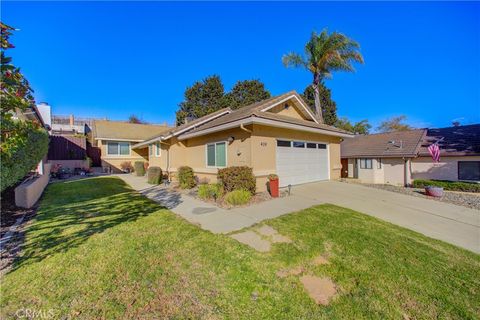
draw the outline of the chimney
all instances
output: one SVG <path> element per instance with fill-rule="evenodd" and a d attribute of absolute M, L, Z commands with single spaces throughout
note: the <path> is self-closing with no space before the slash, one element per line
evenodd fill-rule
<path fill-rule="evenodd" d="M 74 124 L 74 117 L 72 113 L 69 117 L 70 126 L 72 126 L 73 128 Z"/>

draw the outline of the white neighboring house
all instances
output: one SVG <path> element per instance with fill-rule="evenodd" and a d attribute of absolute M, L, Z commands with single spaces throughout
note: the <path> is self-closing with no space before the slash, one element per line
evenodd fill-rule
<path fill-rule="evenodd" d="M 414 179 L 428 179 L 458 181 L 480 182 L 480 124 L 433 129 L 423 129 L 357 136 L 353 139 L 348 139 L 341 143 L 342 176 L 358 179 L 365 183 L 403 185 L 410 185 Z M 434 163 L 427 149 L 432 143 L 438 143 L 440 150 L 440 159 L 439 163 Z"/>

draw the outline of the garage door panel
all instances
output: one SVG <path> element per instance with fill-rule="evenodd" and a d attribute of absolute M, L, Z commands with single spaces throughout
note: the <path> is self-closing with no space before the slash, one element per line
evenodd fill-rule
<path fill-rule="evenodd" d="M 281 186 L 292 185 L 328 179 L 328 149 L 301 148 L 289 147 L 277 147 L 276 157 L 277 165 L 277 173 L 279 177 Z"/>

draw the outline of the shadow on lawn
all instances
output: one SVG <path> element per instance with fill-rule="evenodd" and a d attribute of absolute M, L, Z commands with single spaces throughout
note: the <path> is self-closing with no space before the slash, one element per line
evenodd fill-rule
<path fill-rule="evenodd" d="M 72 181 L 64 184 L 58 183 L 51 185 L 43 200 L 36 219 L 29 227 L 27 231 L 27 241 L 23 249 L 24 253 L 15 263 L 12 270 L 18 269 L 19 267 L 40 261 L 49 256 L 68 251 L 82 244 L 92 236 L 103 232 L 108 229 L 127 222 L 131 222 L 164 208 L 130 189 L 124 182 L 117 178 L 100 178 L 94 179 Z M 74 201 L 75 197 L 80 201 Z"/>

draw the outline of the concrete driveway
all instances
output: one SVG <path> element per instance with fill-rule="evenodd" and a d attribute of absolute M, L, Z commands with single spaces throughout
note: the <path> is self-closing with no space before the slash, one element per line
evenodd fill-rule
<path fill-rule="evenodd" d="M 453 244 L 480 254 L 480 211 L 433 200 L 352 184 L 333 181 L 311 183 L 293 187 L 291 196 L 273 200 L 242 208 L 224 209 L 218 207 L 160 186 L 154 186 L 147 184 L 145 178 L 132 175 L 118 175 L 135 189 L 147 197 L 162 204 L 169 209 L 190 222 L 198 225 L 202 228 L 217 233 L 229 233 L 248 227 L 264 220 L 269 219 L 324 203 L 329 203 L 355 210 L 421 233 L 427 236 Z"/>
<path fill-rule="evenodd" d="M 480 253 L 480 211 L 447 203 L 368 187 L 359 185 L 330 181 L 303 185 L 293 188 L 293 194 L 297 197 L 304 198 L 309 201 L 315 200 L 319 203 L 329 203 L 352 209 L 418 232 L 430 237 L 450 243 L 475 252 Z"/>

